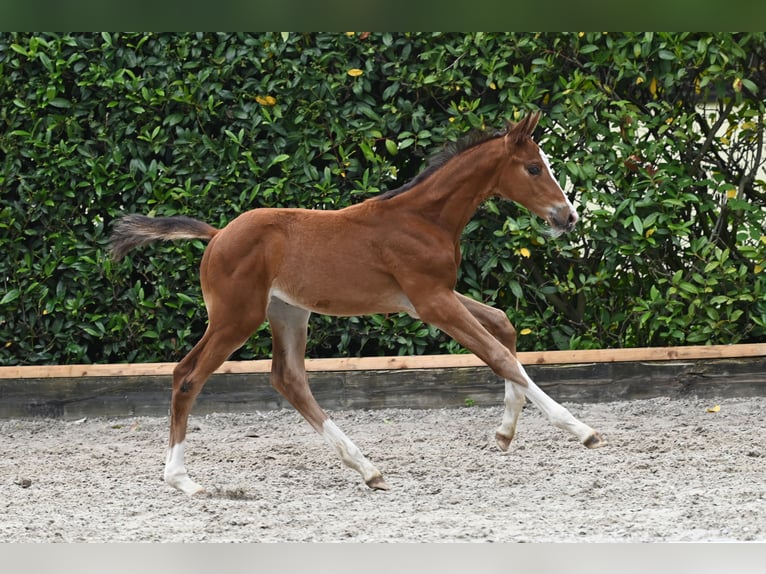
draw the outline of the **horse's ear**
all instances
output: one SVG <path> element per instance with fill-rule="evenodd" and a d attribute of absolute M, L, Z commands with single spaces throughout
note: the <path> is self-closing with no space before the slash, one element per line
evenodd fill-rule
<path fill-rule="evenodd" d="M 538 124 L 541 114 L 540 110 L 537 110 L 536 112 L 528 116 L 527 117 L 528 121 L 527 128 L 527 136 L 531 137 L 534 131 Z"/>
<path fill-rule="evenodd" d="M 517 123 L 509 122 L 506 137 L 515 143 L 520 143 L 524 140 L 531 137 L 539 121 L 541 114 L 539 110 L 534 113 L 524 117 Z"/>

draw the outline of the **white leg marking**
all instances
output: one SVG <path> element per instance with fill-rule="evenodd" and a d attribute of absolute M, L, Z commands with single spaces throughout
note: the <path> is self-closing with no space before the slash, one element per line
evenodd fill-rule
<path fill-rule="evenodd" d="M 526 400 L 519 386 L 510 381 L 505 380 L 505 395 L 504 402 L 505 408 L 501 424 L 496 431 L 496 440 L 498 445 L 501 450 L 506 451 L 515 434 L 516 425 L 521 412 L 526 402 Z"/>
<path fill-rule="evenodd" d="M 535 404 L 551 422 L 555 426 L 571 433 L 584 443 L 597 434 L 592 428 L 576 419 L 568 410 L 550 397 L 533 382 L 521 365 L 518 366 L 527 383 L 527 387 L 522 389 L 527 398 Z"/>
<path fill-rule="evenodd" d="M 190 479 L 184 465 L 185 440 L 175 445 L 167 451 L 164 475 L 164 479 L 168 484 L 190 496 L 204 491 L 203 487 L 197 484 Z"/>
<path fill-rule="evenodd" d="M 365 482 L 369 484 L 378 480 L 382 481 L 382 475 L 369 461 L 361 452 L 358 448 L 335 424 L 330 418 L 324 421 L 322 429 L 322 435 L 328 444 L 334 448 L 345 465 L 355 470 L 361 474 Z"/>

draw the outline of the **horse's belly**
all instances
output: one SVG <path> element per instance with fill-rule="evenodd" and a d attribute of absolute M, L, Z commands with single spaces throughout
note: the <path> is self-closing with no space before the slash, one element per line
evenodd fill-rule
<path fill-rule="evenodd" d="M 357 316 L 381 313 L 388 313 L 407 312 L 415 317 L 415 310 L 409 300 L 401 291 L 397 292 L 373 293 L 361 291 L 354 291 L 350 286 L 340 287 L 330 291 L 319 288 L 313 291 L 305 288 L 298 290 L 285 286 L 274 285 L 270 291 L 270 295 L 288 304 L 308 310 L 315 313 L 337 316 Z"/>

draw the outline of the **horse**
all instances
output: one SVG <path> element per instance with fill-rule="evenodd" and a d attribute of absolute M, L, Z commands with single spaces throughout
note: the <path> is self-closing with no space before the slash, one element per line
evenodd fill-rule
<path fill-rule="evenodd" d="M 480 204 L 492 196 L 515 201 L 546 221 L 553 236 L 574 230 L 578 213 L 554 177 L 547 157 L 532 137 L 540 117 L 539 110 L 498 131 L 487 133 L 445 152 L 407 184 L 338 210 L 315 210 L 295 208 L 256 208 L 241 214 L 221 229 L 187 216 L 153 217 L 130 213 L 114 223 L 110 246 L 113 259 L 119 261 L 130 249 L 156 240 L 197 239 L 208 240 L 200 265 L 200 283 L 209 321 L 201 339 L 174 368 L 170 412 L 170 429 L 163 480 L 191 497 L 205 489 L 189 477 L 184 461 L 188 418 L 194 402 L 210 375 L 268 319 L 272 336 L 271 384 L 334 449 L 344 464 L 357 471 L 370 489 L 389 490 L 382 474 L 321 408 L 310 391 L 304 363 L 308 319 L 312 312 L 335 316 L 351 316 L 404 312 L 440 329 L 487 364 L 505 382 L 504 411 L 494 437 L 500 451 L 508 451 L 526 398 L 533 402 L 554 425 L 574 435 L 585 447 L 596 448 L 606 443 L 599 433 L 580 421 L 536 385 L 516 357 L 517 334 L 504 311 L 485 305 L 455 291 L 461 256 L 461 233 Z"/>

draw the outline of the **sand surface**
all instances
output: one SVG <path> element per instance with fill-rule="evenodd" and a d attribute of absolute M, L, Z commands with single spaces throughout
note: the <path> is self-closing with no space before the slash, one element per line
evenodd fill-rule
<path fill-rule="evenodd" d="M 206 493 L 190 499 L 162 482 L 168 420 L 164 417 L 100 418 L 71 421 L 41 419 L 0 421 L 0 542 L 162 541 L 191 542 L 351 541 L 506 542 L 561 541 L 766 541 L 766 397 L 742 399 L 657 399 L 566 405 L 576 416 L 601 432 L 610 444 L 592 452 L 548 423 L 534 406 L 525 407 L 511 451 L 503 454 L 494 447 L 493 434 L 501 416 L 501 407 L 418 410 L 334 411 L 333 418 L 383 473 L 392 490 L 385 492 L 368 490 L 357 473 L 345 467 L 294 410 L 191 416 L 186 464 L 192 478 L 207 488 Z"/>

